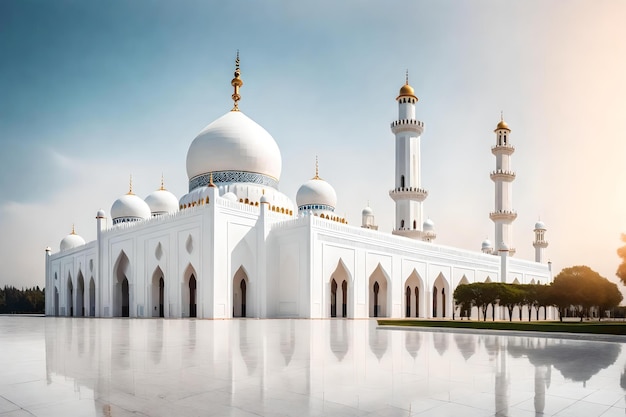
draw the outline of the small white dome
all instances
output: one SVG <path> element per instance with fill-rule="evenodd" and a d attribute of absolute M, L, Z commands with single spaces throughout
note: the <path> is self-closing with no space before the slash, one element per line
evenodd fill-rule
<path fill-rule="evenodd" d="M 145 200 L 146 203 L 149 207 L 152 215 L 171 213 L 178 211 L 179 205 L 178 200 L 175 195 L 168 191 L 163 188 L 155 191 L 148 195 Z"/>
<path fill-rule="evenodd" d="M 238 197 L 232 192 L 228 192 L 221 196 L 223 198 L 229 201 L 236 202 L 238 201 Z"/>
<path fill-rule="evenodd" d="M 373 216 L 374 214 L 373 210 L 368 206 L 362 210 L 362 216 Z"/>
<path fill-rule="evenodd" d="M 246 172 L 264 175 L 279 181 L 282 167 L 282 160 L 279 148 L 272 136 L 262 127 L 240 111 L 231 111 L 211 123 L 202 130 L 193 141 L 188 150 L 186 163 L 188 176 L 190 180 L 199 175 L 223 171 Z"/>
<path fill-rule="evenodd" d="M 485 239 L 482 243 L 481 247 L 483 248 L 481 249 L 488 249 L 492 248 L 492 244 L 489 239 Z"/>
<path fill-rule="evenodd" d="M 79 235 L 75 234 L 74 230 L 72 230 L 72 233 L 63 238 L 60 243 L 60 251 L 64 251 L 75 248 L 81 246 L 85 244 L 85 240 Z"/>
<path fill-rule="evenodd" d="M 134 194 L 129 193 L 122 196 L 115 201 L 111 208 L 111 214 L 114 224 L 118 223 L 124 219 L 131 221 L 146 219 L 151 218 L 151 210 L 147 203 L 139 197 Z"/>
<path fill-rule="evenodd" d="M 547 230 L 545 225 L 542 221 L 538 221 L 535 225 L 535 230 Z"/>
<path fill-rule="evenodd" d="M 100 209 L 97 211 L 96 218 L 105 218 L 106 216 L 106 214 L 104 210 L 102 209 Z"/>
<path fill-rule="evenodd" d="M 268 198 L 264 195 L 262 195 L 260 199 L 260 203 L 262 204 L 266 203 L 270 203 L 269 202 Z"/>
<path fill-rule="evenodd" d="M 435 226 L 434 222 L 430 219 L 427 219 L 423 224 L 423 231 L 426 232 L 434 232 Z"/>
<path fill-rule="evenodd" d="M 336 193 L 333 187 L 328 183 L 318 177 L 316 177 L 303 184 L 299 189 L 296 196 L 296 200 L 298 207 L 301 207 L 311 205 L 322 205 L 327 206 L 334 210 L 337 199 Z"/>
<path fill-rule="evenodd" d="M 499 250 L 502 251 L 509 251 L 509 247 L 506 243 L 502 242 L 501 242 Z"/>

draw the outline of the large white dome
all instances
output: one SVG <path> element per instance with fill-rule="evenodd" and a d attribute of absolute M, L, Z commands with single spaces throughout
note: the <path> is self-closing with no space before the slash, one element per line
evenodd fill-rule
<path fill-rule="evenodd" d="M 282 166 L 281 154 L 277 144 L 272 137 L 266 130 L 240 111 L 231 111 L 216 120 L 203 129 L 190 145 L 187 156 L 187 171 L 191 189 L 207 183 L 209 173 L 213 173 L 215 183 L 226 182 L 257 182 L 266 185 L 276 185 L 280 177 Z M 193 179 L 204 174 L 207 178 L 195 185 Z"/>
<path fill-rule="evenodd" d="M 299 208 L 301 207 L 315 205 L 322 205 L 327 206 L 333 209 L 335 208 L 337 199 L 336 193 L 333 187 L 328 183 L 320 178 L 316 177 L 303 184 L 299 189 L 296 196 L 296 201 Z"/>
<path fill-rule="evenodd" d="M 178 211 L 179 207 L 179 203 L 177 198 L 174 194 L 162 188 L 153 192 L 146 197 L 145 201 L 148 205 L 152 214 L 153 215 L 157 215 L 171 213 Z"/>
<path fill-rule="evenodd" d="M 113 219 L 113 223 L 116 224 L 121 222 L 132 221 L 147 219 L 151 217 L 151 210 L 147 203 L 139 197 L 134 194 L 129 193 L 122 196 L 116 200 L 111 208 L 111 218 Z"/>
<path fill-rule="evenodd" d="M 64 251 L 75 248 L 81 246 L 85 244 L 85 240 L 79 235 L 75 234 L 74 230 L 72 230 L 72 233 L 63 238 L 60 244 L 60 251 Z"/>

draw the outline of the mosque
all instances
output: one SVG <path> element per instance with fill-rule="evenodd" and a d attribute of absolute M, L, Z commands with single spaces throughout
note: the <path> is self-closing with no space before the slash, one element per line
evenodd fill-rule
<path fill-rule="evenodd" d="M 316 173 L 298 189 L 295 203 L 278 189 L 282 163 L 280 150 L 272 135 L 238 109 L 242 80 L 238 56 L 232 81 L 234 108 L 204 128 L 190 144 L 186 164 L 190 191 L 179 199 L 162 186 L 142 200 L 130 190 L 113 203 L 108 217 L 104 209 L 96 212 L 97 239 L 88 243 L 73 231 L 61 241 L 59 253 L 46 248 L 46 314 L 51 316 L 232 318 L 237 317 L 280 318 L 454 317 L 455 312 L 452 295 L 456 286 L 472 282 L 549 283 L 552 279 L 550 264 L 543 263 L 546 227 L 541 221 L 535 224 L 535 261 L 515 259 L 511 227 L 517 215 L 512 206 L 512 185 L 516 175 L 511 168 L 512 145 L 511 131 L 502 118 L 496 127 L 493 151 L 497 164 L 490 176 L 495 185 L 495 209 L 489 215 L 495 226 L 495 246 L 485 239 L 479 252 L 435 244 L 436 235 L 433 221 L 423 218 L 423 205 L 429 193 L 421 185 L 420 140 L 425 124 L 416 118 L 417 97 L 407 78 L 397 97 L 398 119 L 390 123 L 396 146 L 395 184 L 388 194 L 395 203 L 395 226 L 391 233 L 378 230 L 372 208 L 363 208 L 361 226 L 348 225 L 345 219 L 335 213 L 337 196 L 333 187 Z"/>

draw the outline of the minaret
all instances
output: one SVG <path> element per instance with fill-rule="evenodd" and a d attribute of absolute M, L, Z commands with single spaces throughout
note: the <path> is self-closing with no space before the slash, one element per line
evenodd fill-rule
<path fill-rule="evenodd" d="M 395 188 L 389 192 L 390 197 L 395 201 L 396 209 L 394 234 L 405 236 L 415 239 L 421 239 L 423 232 L 423 202 L 429 193 L 421 187 L 421 179 L 420 138 L 425 125 L 415 117 L 415 106 L 418 100 L 413 89 L 408 82 L 408 72 L 407 70 L 406 82 L 401 88 L 397 98 L 399 114 L 398 119 L 390 124 L 396 139 Z"/>
<path fill-rule="evenodd" d="M 490 176 L 495 185 L 495 210 L 490 213 L 490 219 L 495 223 L 495 250 L 501 253 L 503 248 L 507 248 L 508 255 L 513 256 L 515 251 L 512 245 L 512 222 L 516 219 L 517 214 L 512 208 L 512 183 L 515 178 L 515 174 L 511 169 L 510 158 L 516 149 L 510 143 L 510 130 L 507 124 L 502 118 L 494 131 L 496 135 L 496 145 L 492 147 L 492 152 L 496 158 L 496 170 L 492 172 Z"/>
<path fill-rule="evenodd" d="M 546 229 L 545 225 L 542 221 L 538 221 L 535 225 L 534 231 L 535 235 L 535 240 L 533 243 L 535 250 L 535 262 L 543 263 L 543 255 L 544 249 L 548 247 L 548 243 L 545 239 L 545 235 Z"/>

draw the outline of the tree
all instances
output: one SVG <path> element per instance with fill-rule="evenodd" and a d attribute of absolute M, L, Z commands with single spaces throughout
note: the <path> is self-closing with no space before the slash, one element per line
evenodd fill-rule
<path fill-rule="evenodd" d="M 512 321 L 512 317 L 515 306 L 519 306 L 522 302 L 524 298 L 523 290 L 520 285 L 514 284 L 500 284 L 500 288 L 499 301 L 500 305 L 505 306 L 508 310 L 509 317 L 509 321 Z"/>
<path fill-rule="evenodd" d="M 602 297 L 600 302 L 598 306 L 599 308 L 599 321 L 607 311 L 612 309 L 616 307 L 620 304 L 623 299 L 623 295 L 619 290 L 616 284 L 605 279 L 602 285 Z"/>
<path fill-rule="evenodd" d="M 467 315 L 469 317 L 471 313 L 473 294 L 472 288 L 467 284 L 463 284 L 459 286 L 458 285 L 453 294 L 455 305 L 459 306 L 461 311 L 460 314 L 462 318 L 465 312 L 470 311 Z"/>
<path fill-rule="evenodd" d="M 617 249 L 617 254 L 622 260 L 622 261 L 618 268 L 616 272 L 616 276 L 620 279 L 622 283 L 626 285 L 626 245 L 625 245 Z M 621 234 L 621 240 L 626 244 L 626 234 Z"/>

